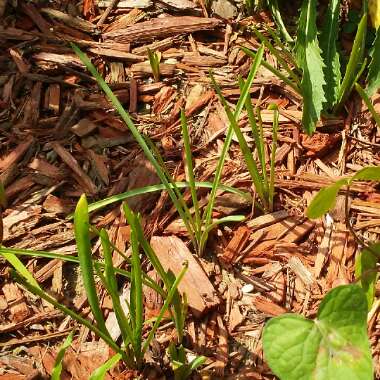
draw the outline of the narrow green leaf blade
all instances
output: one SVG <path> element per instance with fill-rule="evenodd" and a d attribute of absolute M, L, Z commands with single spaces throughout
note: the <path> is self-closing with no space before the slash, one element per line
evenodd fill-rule
<path fill-rule="evenodd" d="M 60 348 L 57 355 L 51 375 L 51 380 L 61 380 L 62 364 L 65 352 L 69 348 L 72 343 L 73 338 L 74 334 L 73 330 L 66 338 L 64 342 Z"/>
<path fill-rule="evenodd" d="M 370 61 L 367 79 L 367 83 L 368 83 L 366 91 L 369 97 L 370 97 L 376 93 L 380 86 L 380 28 L 378 28 L 376 33 L 376 37 L 374 43 L 374 49 L 371 62 Z"/>
<path fill-rule="evenodd" d="M 89 222 L 88 205 L 86 196 L 83 194 L 77 204 L 74 215 L 74 228 L 75 236 L 78 252 L 79 262 L 84 285 L 91 310 L 100 330 L 109 335 L 107 328 L 106 328 L 103 316 L 99 303 L 94 276 L 94 272 L 89 231 Z"/>
<path fill-rule="evenodd" d="M 104 380 L 105 377 L 107 372 L 113 367 L 121 360 L 122 356 L 118 353 L 113 356 L 102 365 L 93 372 L 90 377 L 89 380 Z"/>
<path fill-rule="evenodd" d="M 378 181 L 380 181 L 380 166 L 370 166 L 372 167 L 367 167 L 360 170 L 353 176 L 351 181 L 356 180 Z"/>
<path fill-rule="evenodd" d="M 348 184 L 348 179 L 341 179 L 332 185 L 321 189 L 313 199 L 310 204 L 306 212 L 307 217 L 311 219 L 315 219 L 321 217 L 330 210 L 334 207 L 337 195 L 341 187 Z"/>
<path fill-rule="evenodd" d="M 339 54 L 337 50 L 337 42 L 339 27 L 340 0 L 331 0 L 329 3 L 328 9 L 324 17 L 324 24 L 320 38 L 321 43 L 322 57 L 325 64 L 324 71 L 326 83 L 325 88 L 326 102 L 327 100 L 326 108 L 329 109 L 337 102 L 341 76 Z"/>
<path fill-rule="evenodd" d="M 337 111 L 349 96 L 355 83 L 359 71 L 360 72 L 363 60 L 365 48 L 365 43 L 367 27 L 367 14 L 364 14 L 360 21 L 351 52 L 350 58 L 346 68 L 346 72 L 339 90 L 338 101 L 334 109 L 335 113 Z"/>
<path fill-rule="evenodd" d="M 33 276 L 28 270 L 18 257 L 11 251 L 4 250 L 0 252 L 3 257 L 12 265 L 17 272 L 18 273 L 23 276 L 26 281 L 35 287 L 41 289 L 40 286 Z"/>

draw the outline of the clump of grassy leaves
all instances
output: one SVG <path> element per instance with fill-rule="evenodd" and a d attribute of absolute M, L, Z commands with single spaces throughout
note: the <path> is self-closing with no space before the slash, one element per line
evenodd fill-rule
<path fill-rule="evenodd" d="M 138 143 L 153 166 L 163 186 L 168 193 L 177 211 L 185 226 L 196 251 L 202 255 L 211 230 L 221 223 L 242 221 L 245 217 L 237 215 L 230 216 L 216 220 L 212 220 L 212 213 L 218 191 L 221 187 L 221 178 L 225 160 L 232 140 L 233 134 L 237 132 L 237 121 L 244 107 L 247 107 L 247 100 L 249 96 L 249 91 L 262 60 L 263 48 L 259 49 L 257 56 L 252 65 L 246 81 L 241 84 L 241 93 L 233 115 L 230 109 L 230 125 L 221 155 L 218 161 L 214 180 L 211 186 L 211 191 L 208 204 L 202 215 L 199 206 L 196 188 L 200 185 L 194 180 L 191 147 L 187 122 L 184 112 L 181 113 L 181 123 L 187 171 L 189 181 L 188 185 L 190 189 L 193 205 L 195 211 L 193 216 L 177 183 L 172 178 L 155 148 L 138 130 L 117 98 L 86 55 L 76 46 L 71 46 L 94 77 L 130 130 Z M 256 189 L 259 188 L 260 198 L 263 202 L 263 208 L 270 209 L 270 195 L 266 195 L 262 189 L 261 178 L 256 175 L 254 184 Z M 246 156 L 253 179 L 256 174 L 252 170 L 252 160 Z M 246 151 L 247 147 L 244 138 L 239 140 L 240 147 Z"/>
<path fill-rule="evenodd" d="M 269 27 L 268 31 L 275 43 L 274 45 L 252 26 L 252 30 L 275 57 L 283 70 L 280 70 L 263 61 L 263 65 L 302 96 L 304 104 L 302 122 L 304 131 L 309 134 L 313 133 L 322 113 L 337 113 L 342 108 L 364 71 L 368 68 L 365 91 L 369 98 L 375 93 L 380 86 L 380 32 L 378 28 L 372 48 L 372 57 L 369 64 L 366 55 L 366 42 L 368 15 L 367 1 L 363 1 L 362 15 L 358 24 L 350 56 L 345 67 L 344 75 L 342 75 L 343 68 L 339 52 L 338 39 L 340 28 L 340 0 L 331 0 L 325 15 L 322 29 L 318 31 L 316 22 L 317 14 L 317 0 L 303 0 L 299 17 L 297 37 L 294 47 L 284 45 Z M 256 55 L 248 49 L 244 49 L 247 54 L 254 57 Z"/>
<path fill-rule="evenodd" d="M 141 368 L 144 361 L 144 356 L 165 314 L 169 312 L 177 330 L 178 344 L 182 344 L 182 340 L 186 315 L 185 301 L 180 295 L 177 288 L 187 269 L 187 262 L 177 278 L 170 272 L 166 272 L 144 236 L 139 217 L 130 210 L 127 204 L 124 204 L 124 212 L 131 229 L 131 247 L 130 272 L 114 268 L 112 262 L 112 254 L 115 248 L 110 242 L 107 232 L 103 229 L 98 231 L 90 225 L 87 201 L 84 194 L 78 202 L 74 216 L 75 235 L 78 252 L 78 258 L 46 252 L 37 252 L 0 247 L 0 253 L 15 269 L 13 273 L 15 279 L 28 290 L 45 300 L 93 332 L 107 343 L 116 354 L 98 370 L 92 379 L 100 379 L 111 366 L 122 360 L 131 368 Z M 56 258 L 79 263 L 84 286 L 95 324 L 88 320 L 59 302 L 43 290 L 19 259 L 18 255 L 24 255 L 40 257 Z M 112 339 L 106 327 L 97 292 L 97 278 L 110 296 L 121 333 L 122 341 L 120 345 Z M 144 321 L 142 284 L 148 285 L 163 297 L 164 303 L 157 317 L 151 321 Z M 143 251 L 164 283 L 163 288 L 151 279 L 142 271 L 140 255 Z M 104 258 L 104 263 L 97 262 L 92 258 L 90 232 L 97 234 L 100 239 Z M 117 281 L 117 274 L 125 275 L 130 280 L 130 301 L 124 301 L 120 299 Z M 56 364 L 56 374 L 61 371 L 60 362 L 63 350 L 61 351 Z M 144 339 L 143 326 L 150 326 L 149 332 Z M 122 302 L 127 302 L 128 314 L 124 310 Z M 66 349 L 70 342 L 69 338 L 62 349 Z"/>

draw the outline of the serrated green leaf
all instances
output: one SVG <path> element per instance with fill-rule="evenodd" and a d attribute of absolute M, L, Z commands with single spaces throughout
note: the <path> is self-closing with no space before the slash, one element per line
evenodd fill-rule
<path fill-rule="evenodd" d="M 330 210 L 334 207 L 337 195 L 341 187 L 348 184 L 348 179 L 341 179 L 332 185 L 321 189 L 313 199 L 310 204 L 306 212 L 307 217 L 311 219 L 315 219 L 321 217 Z"/>
<path fill-rule="evenodd" d="M 358 281 L 358 283 L 363 289 L 367 297 L 368 309 L 370 309 L 373 303 L 375 295 L 376 288 L 376 284 L 378 277 L 377 266 L 377 262 L 380 261 L 380 243 L 370 245 L 370 249 L 364 249 L 357 257 L 355 261 L 355 277 Z M 375 256 L 374 252 L 379 254 Z"/>
<path fill-rule="evenodd" d="M 367 167 L 360 170 L 352 177 L 351 181 L 356 180 L 361 180 L 376 181 L 380 181 L 380 167 L 373 166 L 371 167 Z"/>
<path fill-rule="evenodd" d="M 369 65 L 369 69 L 367 79 L 367 83 L 368 83 L 366 91 L 369 97 L 375 94 L 375 92 L 379 89 L 380 85 L 380 28 L 378 28 L 376 33 L 376 37 L 374 43 L 374 48 L 371 62 Z"/>
<path fill-rule="evenodd" d="M 299 21 L 299 26 L 297 34 L 296 53 L 296 59 L 299 66 L 302 70 L 303 74 L 301 85 L 301 90 L 304 102 L 302 122 L 304 131 L 309 135 L 314 132 L 316 123 L 319 120 L 323 105 L 326 101 L 323 87 L 325 83 L 323 70 L 324 66 L 321 55 L 321 51 L 318 44 L 316 21 L 316 0 L 304 0 L 302 4 L 301 13 Z"/>
<path fill-rule="evenodd" d="M 329 4 L 328 9 L 325 15 L 324 22 L 320 38 L 320 42 L 322 53 L 322 57 L 325 64 L 324 71 L 326 83 L 325 88 L 325 94 L 327 103 L 325 108 L 330 109 L 335 103 L 337 101 L 341 77 L 339 54 L 337 50 L 337 42 L 339 27 L 339 22 L 340 0 L 332 0 Z"/>
<path fill-rule="evenodd" d="M 287 314 L 274 318 L 268 322 L 264 329 L 263 336 L 264 355 L 273 372 L 282 380 L 372 380 L 373 373 L 372 360 L 366 327 L 367 303 L 363 290 L 358 285 L 344 285 L 331 290 L 322 301 L 315 321 L 308 320 L 299 315 Z"/>

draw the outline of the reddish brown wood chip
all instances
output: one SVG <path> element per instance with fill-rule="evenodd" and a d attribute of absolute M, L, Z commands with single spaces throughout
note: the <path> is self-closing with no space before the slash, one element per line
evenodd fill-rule
<path fill-rule="evenodd" d="M 94 194 L 97 192 L 97 188 L 90 178 L 82 169 L 79 165 L 76 159 L 63 147 L 58 143 L 54 142 L 56 143 L 52 143 L 52 146 L 55 151 L 61 158 L 70 168 L 74 173 L 75 177 L 78 181 L 84 188 L 84 190 L 90 194 Z"/>
<path fill-rule="evenodd" d="M 183 268 L 183 262 L 188 261 L 188 269 L 184 277 L 179 285 L 180 292 L 186 294 L 189 306 L 195 316 L 199 317 L 206 312 L 220 304 L 220 300 L 217 295 L 213 286 L 200 265 L 183 242 L 177 236 L 162 237 L 154 236 L 151 240 L 151 245 L 159 259 L 162 265 L 166 271 L 171 270 L 176 277 Z"/>
<path fill-rule="evenodd" d="M 235 260 L 239 254 L 244 248 L 250 236 L 251 230 L 245 226 L 240 226 L 235 232 L 233 237 L 225 249 L 222 256 L 220 258 L 223 262 L 227 264 L 231 264 Z"/>
<path fill-rule="evenodd" d="M 26 141 L 20 144 L 10 153 L 6 156 L 4 158 L 0 159 L 0 170 L 4 170 L 8 168 L 13 164 L 19 161 L 32 144 L 33 144 L 34 140 L 32 137 L 28 137 Z"/>
<path fill-rule="evenodd" d="M 157 18 L 136 24 L 124 29 L 118 30 L 102 34 L 105 40 L 114 40 L 118 42 L 132 42 L 138 40 L 150 40 L 156 38 L 167 37 L 171 35 L 187 33 L 203 30 L 213 29 L 222 24 L 220 20 L 213 18 L 205 18 L 189 16 L 184 16 L 180 17 L 173 17 Z"/>

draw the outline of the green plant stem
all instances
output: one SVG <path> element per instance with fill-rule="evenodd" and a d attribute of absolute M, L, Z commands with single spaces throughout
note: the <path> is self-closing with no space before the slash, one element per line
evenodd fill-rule
<path fill-rule="evenodd" d="M 65 306 L 61 304 L 47 294 L 41 289 L 32 285 L 22 278 L 17 272 L 13 272 L 13 275 L 16 281 L 26 288 L 27 290 L 43 299 L 55 307 L 60 310 L 66 315 L 70 316 L 70 317 L 86 327 L 97 335 L 101 338 L 116 352 L 123 356 L 123 360 L 126 359 L 125 354 L 117 344 L 110 338 L 109 334 L 105 333 L 93 324 L 81 316 Z"/>
<path fill-rule="evenodd" d="M 301 91 L 299 87 L 288 78 L 280 71 L 274 67 L 264 60 L 262 60 L 261 63 L 266 69 L 270 71 L 281 80 L 286 84 L 290 86 L 296 93 L 301 94 Z M 248 49 L 244 47 L 240 48 L 249 56 L 254 59 L 256 56 L 256 54 Z"/>
<path fill-rule="evenodd" d="M 252 29 L 256 35 L 266 47 L 267 47 L 271 54 L 275 56 L 280 65 L 281 65 L 296 84 L 298 88 L 300 87 L 301 83 L 299 77 L 296 75 L 277 49 L 275 48 L 265 36 L 254 27 L 252 25 Z"/>
<path fill-rule="evenodd" d="M 7 254 L 13 254 L 17 256 L 23 256 L 43 258 L 54 259 L 70 262 L 77 264 L 79 264 L 79 260 L 77 257 L 55 253 L 49 252 L 37 251 L 25 250 L 21 249 L 13 248 L 0 247 L 0 255 L 6 257 Z M 145 274 L 143 280 L 144 284 L 154 290 L 163 297 L 167 296 L 166 295 L 162 288 L 155 283 L 149 276 Z M 122 269 L 118 268 L 114 268 L 115 272 L 119 275 L 129 278 L 131 278 L 131 273 Z M 93 261 L 94 266 L 99 269 L 104 268 L 104 264 L 97 261 Z"/>
<path fill-rule="evenodd" d="M 269 209 L 272 213 L 273 209 L 274 192 L 275 172 L 275 159 L 277 147 L 278 128 L 279 124 L 279 113 L 277 105 L 274 105 L 270 108 L 274 110 L 273 121 L 273 127 L 272 142 L 272 146 L 270 166 L 270 172 L 269 195 Z"/>
<path fill-rule="evenodd" d="M 203 224 L 206 228 L 211 223 L 212 213 L 214 207 L 217 191 L 219 187 L 223 169 L 227 153 L 231 144 L 234 131 L 232 125 L 230 125 L 227 131 L 227 133 L 220 157 L 216 168 L 214 180 L 209 199 L 208 205 L 203 216 L 204 223 Z M 252 65 L 243 89 L 242 95 L 239 98 L 234 115 L 236 119 L 238 119 L 243 108 L 258 69 L 262 60 L 264 49 L 262 46 L 257 53 L 257 56 Z M 202 253 L 207 239 L 208 234 L 204 231 L 202 235 L 200 249 Z"/>
<path fill-rule="evenodd" d="M 367 94 L 361 86 L 357 83 L 355 83 L 355 88 L 358 93 L 361 97 L 362 98 L 376 123 L 379 128 L 380 126 L 380 117 L 378 113 L 376 111 L 370 99 Z"/>

